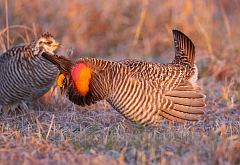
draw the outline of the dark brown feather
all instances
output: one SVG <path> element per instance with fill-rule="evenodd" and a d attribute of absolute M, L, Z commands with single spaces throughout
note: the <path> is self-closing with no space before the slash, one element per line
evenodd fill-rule
<path fill-rule="evenodd" d="M 56 65 L 61 72 L 69 73 L 70 75 L 72 67 L 76 64 L 75 63 L 65 57 L 56 55 L 51 55 L 47 53 L 43 53 L 42 56 L 51 62 Z"/>

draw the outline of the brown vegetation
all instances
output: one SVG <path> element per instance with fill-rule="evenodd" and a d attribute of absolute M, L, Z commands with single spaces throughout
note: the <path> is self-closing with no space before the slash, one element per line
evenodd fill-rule
<path fill-rule="evenodd" d="M 236 0 L 230 2 L 226 0 L 201 1 L 187 0 L 170 0 L 166 1 L 160 0 L 97 0 L 75 0 L 71 1 L 65 0 L 61 1 L 55 0 L 1 0 L 0 5 L 0 51 L 4 51 L 8 47 L 22 42 L 27 43 L 43 31 L 51 31 L 64 46 L 58 54 L 69 54 L 75 59 L 81 56 L 91 56 L 112 59 L 134 58 L 160 62 L 169 62 L 173 57 L 173 42 L 171 29 L 176 28 L 184 32 L 194 41 L 196 48 L 197 63 L 200 74 L 199 84 L 202 86 L 207 97 L 206 113 L 202 120 L 196 123 L 188 123 L 181 125 L 165 121 L 157 128 L 142 127 L 125 120 L 104 101 L 89 107 L 76 107 L 65 98 L 58 95 L 56 91 L 51 95 L 50 93 L 43 98 L 45 103 L 36 102 L 29 105 L 29 110 L 7 116 L 0 116 L 0 164 L 126 164 L 240 164 L 240 54 L 240 2 Z"/>

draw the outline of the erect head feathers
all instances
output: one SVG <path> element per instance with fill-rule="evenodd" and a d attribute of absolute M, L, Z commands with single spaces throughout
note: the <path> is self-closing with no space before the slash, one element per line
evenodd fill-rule
<path fill-rule="evenodd" d="M 60 88 L 62 96 L 63 95 L 64 95 L 70 84 L 71 79 L 69 74 L 64 73 L 66 74 L 60 72 L 56 79 L 56 83 L 59 88 Z"/>
<path fill-rule="evenodd" d="M 42 56 L 46 59 L 53 63 L 53 64 L 57 66 L 60 71 L 67 74 L 71 74 L 70 73 L 75 64 L 74 62 L 67 58 L 62 56 L 56 55 L 52 55 L 48 53 L 43 53 Z"/>
<path fill-rule="evenodd" d="M 80 95 L 85 96 L 86 96 L 87 92 L 89 91 L 89 87 L 91 76 L 92 71 L 90 67 L 87 65 L 83 63 L 79 63 L 75 65 L 72 69 L 71 74 L 74 85 L 76 89 L 79 93 Z"/>
<path fill-rule="evenodd" d="M 65 78 L 66 78 L 64 74 L 59 74 L 56 79 L 56 83 L 60 88 L 64 86 L 64 82 Z"/>

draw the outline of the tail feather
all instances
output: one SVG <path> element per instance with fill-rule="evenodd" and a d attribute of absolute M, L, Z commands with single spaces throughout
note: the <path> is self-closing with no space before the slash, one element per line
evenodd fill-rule
<path fill-rule="evenodd" d="M 193 43 L 190 38 L 189 38 L 183 33 L 177 30 L 173 30 L 173 34 L 175 49 L 175 58 L 173 62 L 176 63 L 178 63 L 192 67 L 194 67 L 195 57 L 195 47 Z"/>

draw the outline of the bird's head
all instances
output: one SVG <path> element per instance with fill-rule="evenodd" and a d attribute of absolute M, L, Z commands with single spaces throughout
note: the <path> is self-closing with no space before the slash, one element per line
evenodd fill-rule
<path fill-rule="evenodd" d="M 54 52 L 58 47 L 59 49 L 60 45 L 49 32 L 45 32 L 47 33 L 43 33 L 41 36 L 36 42 L 35 46 L 36 50 L 39 50 L 50 54 L 54 54 Z"/>

